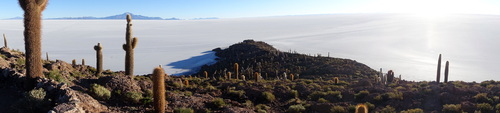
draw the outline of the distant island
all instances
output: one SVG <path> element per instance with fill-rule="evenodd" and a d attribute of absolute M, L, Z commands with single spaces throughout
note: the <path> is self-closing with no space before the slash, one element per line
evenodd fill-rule
<path fill-rule="evenodd" d="M 50 18 L 46 18 L 46 20 L 121 20 L 126 19 L 127 14 L 129 14 L 131 15 L 133 19 L 138 20 L 183 20 L 175 17 L 169 18 L 153 17 L 140 15 L 136 14 L 132 14 L 132 13 L 127 12 L 121 14 L 109 16 L 103 17 L 84 16 L 82 17 L 68 17 Z M 208 17 L 206 18 L 194 18 L 191 20 L 196 20 L 213 19 L 219 19 L 215 17 Z M 11 20 L 24 19 L 21 17 L 15 17 L 13 18 L 8 18 Z"/>

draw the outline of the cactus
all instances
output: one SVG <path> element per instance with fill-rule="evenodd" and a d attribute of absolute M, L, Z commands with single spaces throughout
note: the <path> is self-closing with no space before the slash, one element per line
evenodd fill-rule
<path fill-rule="evenodd" d="M 445 73 L 444 78 L 444 83 L 447 83 L 448 81 L 449 67 L 449 63 L 447 60 L 445 66 L 445 70 L 444 75 Z"/>
<path fill-rule="evenodd" d="M 85 59 L 82 59 L 82 65 L 85 65 Z"/>
<path fill-rule="evenodd" d="M 46 7 L 48 0 L 19 0 L 19 5 L 24 11 L 24 38 L 25 44 L 26 60 L 25 64 L 26 66 L 27 82 L 25 82 L 25 89 L 32 89 L 34 86 L 37 78 L 44 78 L 42 63 L 41 52 L 42 48 L 41 43 L 41 30 L 42 26 L 41 23 L 41 19 L 42 13 Z"/>
<path fill-rule="evenodd" d="M 131 21 L 132 19 L 129 13 L 127 16 L 126 39 L 126 43 L 124 45 L 123 43 L 123 48 L 126 52 L 125 65 L 125 75 L 133 76 L 134 75 L 133 71 L 134 63 L 134 49 L 136 46 L 138 41 L 137 37 L 132 38 L 132 25 Z"/>
<path fill-rule="evenodd" d="M 254 72 L 255 81 L 258 82 L 259 80 L 259 72 Z"/>
<path fill-rule="evenodd" d="M 184 82 L 184 83 L 187 88 L 189 86 L 189 82 L 186 78 Z"/>
<path fill-rule="evenodd" d="M 294 74 L 290 74 L 291 79 L 293 82 L 294 78 Z"/>
<path fill-rule="evenodd" d="M 75 67 L 76 67 L 76 60 L 74 58 L 72 61 L 72 66 Z"/>
<path fill-rule="evenodd" d="M 49 58 L 48 52 L 46 52 L 46 60 L 49 61 L 50 61 Z"/>
<path fill-rule="evenodd" d="M 440 81 L 440 77 L 441 63 L 441 54 L 439 54 L 438 62 L 437 71 L 437 75 L 436 78 L 437 76 L 436 81 L 438 84 Z"/>
<path fill-rule="evenodd" d="M 356 108 L 355 113 L 368 113 L 368 107 L 366 105 L 362 104 L 358 104 L 357 106 L 356 104 Z"/>
<path fill-rule="evenodd" d="M 235 63 L 234 66 L 236 79 L 240 79 L 238 78 L 239 74 L 239 64 L 237 63 Z"/>
<path fill-rule="evenodd" d="M 339 78 L 338 77 L 334 77 L 334 84 L 338 84 L 339 82 Z"/>
<path fill-rule="evenodd" d="M 153 72 L 152 78 L 153 80 L 153 99 L 154 109 L 156 113 L 164 113 L 165 111 L 166 102 L 165 93 L 165 85 L 164 78 L 166 74 L 165 74 L 163 69 L 162 69 L 160 65 L 159 67 L 155 68 Z"/>
<path fill-rule="evenodd" d="M 246 79 L 244 75 L 241 75 L 243 81 L 246 81 Z"/>
<path fill-rule="evenodd" d="M 96 51 L 96 61 L 97 59 L 96 66 L 97 70 L 96 72 L 96 76 L 100 76 L 103 71 L 102 67 L 103 67 L 102 65 L 103 61 L 102 50 L 102 46 L 99 42 L 98 44 L 94 46 L 94 50 Z"/>
<path fill-rule="evenodd" d="M 8 48 L 6 36 L 7 35 L 3 34 L 4 42 L 4 48 Z"/>
<path fill-rule="evenodd" d="M 386 80 L 387 84 L 388 84 L 392 83 L 394 80 L 394 72 L 391 70 L 389 70 L 386 76 L 387 78 L 387 82 Z"/>
<path fill-rule="evenodd" d="M 205 78 L 208 78 L 208 72 L 206 71 L 204 71 Z"/>
<path fill-rule="evenodd" d="M 231 76 L 231 72 L 227 72 L 228 79 L 232 79 Z"/>

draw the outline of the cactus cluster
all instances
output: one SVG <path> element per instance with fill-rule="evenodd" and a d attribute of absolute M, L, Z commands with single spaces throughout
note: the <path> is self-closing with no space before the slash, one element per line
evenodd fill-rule
<path fill-rule="evenodd" d="M 32 89 L 34 86 L 37 78 L 42 78 L 44 77 L 42 65 L 41 50 L 42 50 L 41 41 L 41 26 L 42 28 L 41 19 L 42 13 L 46 7 L 48 0 L 19 0 L 19 5 L 24 11 L 24 39 L 25 43 L 26 61 L 26 72 L 28 80 L 25 84 L 25 89 Z"/>
<path fill-rule="evenodd" d="M 134 49 L 136 46 L 138 41 L 137 37 L 132 38 L 132 25 L 131 21 L 132 19 L 129 13 L 127 16 L 126 39 L 126 43 L 122 45 L 125 52 L 126 50 L 125 65 L 125 75 L 133 76 L 134 75 L 133 71 L 134 63 Z"/>
<path fill-rule="evenodd" d="M 440 82 L 440 78 L 441 64 L 441 54 L 439 54 L 438 62 L 437 73 L 437 77 L 436 82 L 438 83 Z M 449 66 L 449 61 L 446 61 L 444 73 L 445 74 L 444 77 L 444 83 L 447 83 L 448 82 Z"/>
<path fill-rule="evenodd" d="M 163 69 L 162 69 L 160 65 L 159 67 L 155 68 L 153 72 L 152 78 L 153 82 L 153 103 L 154 109 L 156 113 L 164 113 L 165 111 L 166 102 L 165 93 L 165 84 L 164 80 L 165 74 Z"/>

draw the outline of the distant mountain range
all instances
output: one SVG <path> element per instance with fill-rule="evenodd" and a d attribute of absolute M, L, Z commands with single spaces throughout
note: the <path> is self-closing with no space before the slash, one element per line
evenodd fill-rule
<path fill-rule="evenodd" d="M 170 18 L 152 17 L 146 16 L 133 14 L 128 12 L 126 13 L 120 14 L 111 16 L 101 17 L 85 16 L 87 17 L 70 17 L 52 18 L 45 18 L 48 20 L 117 20 L 126 19 L 127 14 L 130 14 L 134 20 L 182 20 L 178 18 Z M 210 17 L 208 18 L 194 18 L 194 20 L 209 19 L 219 19 L 215 17 Z M 17 17 L 13 18 L 8 18 L 13 20 L 18 19 L 23 19 L 23 17 Z"/>

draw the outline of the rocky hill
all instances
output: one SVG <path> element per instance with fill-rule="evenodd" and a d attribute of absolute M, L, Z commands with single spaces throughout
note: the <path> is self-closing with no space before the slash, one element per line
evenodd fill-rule
<path fill-rule="evenodd" d="M 270 78 L 275 78 L 285 73 L 299 75 L 304 78 L 311 78 L 329 76 L 360 77 L 365 77 L 375 75 L 377 74 L 377 72 L 364 64 L 358 62 L 354 60 L 321 56 L 311 56 L 303 54 L 295 53 L 283 52 L 264 42 L 251 40 L 245 40 L 245 41 L 232 45 L 228 48 L 225 49 L 217 48 L 213 50 L 219 58 L 217 60 L 217 64 L 202 66 L 200 72 L 194 75 L 202 75 L 206 71 L 212 76 L 217 73 L 235 72 L 233 64 L 238 63 L 239 65 L 239 72 L 245 75 L 252 75 L 252 73 L 257 72 L 262 73 L 262 75 L 266 75 Z"/>

